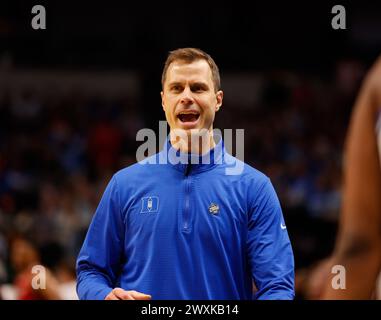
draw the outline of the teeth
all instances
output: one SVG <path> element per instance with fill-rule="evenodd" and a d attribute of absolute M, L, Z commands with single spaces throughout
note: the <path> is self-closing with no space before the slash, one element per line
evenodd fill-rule
<path fill-rule="evenodd" d="M 183 122 L 190 122 L 195 121 L 199 118 L 199 114 L 197 113 L 193 113 L 193 112 L 191 113 L 180 113 L 178 116 L 179 120 Z"/>

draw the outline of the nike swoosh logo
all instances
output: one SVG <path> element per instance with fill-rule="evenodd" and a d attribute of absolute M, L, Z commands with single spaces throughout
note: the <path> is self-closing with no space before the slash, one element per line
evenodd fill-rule
<path fill-rule="evenodd" d="M 285 227 L 287 226 L 283 225 L 283 223 L 281 223 L 281 229 L 283 229 L 283 230 L 287 228 Z"/>

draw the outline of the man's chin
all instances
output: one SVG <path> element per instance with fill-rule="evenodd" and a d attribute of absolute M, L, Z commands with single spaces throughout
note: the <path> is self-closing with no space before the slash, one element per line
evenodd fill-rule
<path fill-rule="evenodd" d="M 177 127 L 178 129 L 187 131 L 194 130 L 199 130 L 201 129 L 198 121 L 195 121 L 193 122 L 179 123 Z"/>
<path fill-rule="evenodd" d="M 188 136 L 191 135 L 200 135 L 207 134 L 209 131 L 207 129 L 197 126 L 179 126 L 175 128 L 171 128 L 171 131 L 178 134 L 179 136 L 184 135 Z"/>
<path fill-rule="evenodd" d="M 176 141 L 183 140 L 187 139 L 187 140 L 191 139 L 204 138 L 208 139 L 210 135 L 210 131 L 208 129 L 204 128 L 195 127 L 187 128 L 181 127 L 177 127 L 175 128 L 171 128 L 171 133 L 172 139 L 175 139 Z"/>

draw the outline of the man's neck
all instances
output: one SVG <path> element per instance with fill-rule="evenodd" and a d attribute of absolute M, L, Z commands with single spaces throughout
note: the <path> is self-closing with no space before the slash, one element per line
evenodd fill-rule
<path fill-rule="evenodd" d="M 170 140 L 173 147 L 183 153 L 189 153 L 202 155 L 207 153 L 216 146 L 213 135 L 213 130 L 209 130 L 200 134 L 199 131 L 193 131 L 195 132 L 188 131 L 186 136 L 185 134 L 179 135 L 172 131 L 171 130 L 170 136 Z"/>

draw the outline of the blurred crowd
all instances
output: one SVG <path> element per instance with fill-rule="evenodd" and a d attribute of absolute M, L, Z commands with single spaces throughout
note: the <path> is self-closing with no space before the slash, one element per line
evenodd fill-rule
<path fill-rule="evenodd" d="M 0 88 L 0 281 L 2 299 L 75 298 L 75 260 L 94 212 L 105 187 L 114 172 L 136 161 L 136 133 L 150 121 L 150 107 L 145 105 L 137 97 L 105 98 L 101 93 L 89 95 L 83 93 L 80 88 L 64 94 L 58 94 L 52 90 L 45 92 L 23 87 L 16 91 Z M 310 285 L 305 283 L 305 275 L 314 265 L 329 255 L 333 247 L 341 199 L 342 150 L 350 113 L 365 69 L 359 61 L 345 60 L 339 62 L 329 76 L 309 75 L 288 71 L 261 73 L 262 85 L 257 102 L 248 108 L 240 105 L 239 101 L 224 105 L 216 117 L 216 128 L 245 129 L 245 162 L 261 170 L 271 178 L 281 201 L 295 255 L 297 274 L 297 297 L 302 299 L 314 296 L 309 291 Z M 31 266 L 38 264 L 45 265 L 54 284 L 49 296 L 39 297 L 23 291 L 23 279 L 29 274 Z M 144 93 L 159 96 L 157 91 Z M 159 99 L 156 108 L 161 108 Z"/>

